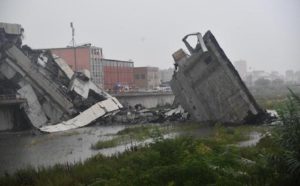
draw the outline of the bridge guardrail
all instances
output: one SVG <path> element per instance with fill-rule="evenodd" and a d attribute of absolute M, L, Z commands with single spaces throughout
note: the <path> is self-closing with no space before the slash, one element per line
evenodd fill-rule
<path fill-rule="evenodd" d="M 21 95 L 13 94 L 3 94 L 1 95 L 0 96 L 0 101 L 12 101 L 17 100 L 22 101 L 26 101 L 26 98 L 19 96 Z"/>

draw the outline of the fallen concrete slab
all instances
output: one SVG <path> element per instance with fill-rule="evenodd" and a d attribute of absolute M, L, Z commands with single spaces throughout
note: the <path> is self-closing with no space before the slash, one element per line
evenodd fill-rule
<path fill-rule="evenodd" d="M 68 130 L 85 126 L 89 124 L 94 121 L 100 117 L 106 115 L 104 114 L 110 113 L 119 109 L 123 107 L 122 106 L 115 98 L 109 98 L 109 99 L 102 101 L 99 102 L 90 107 L 86 110 L 81 113 L 77 116 L 67 121 L 64 121 L 55 125 L 50 125 L 39 128 L 41 131 L 50 133 L 55 132 L 64 131 Z"/>
<path fill-rule="evenodd" d="M 265 115 L 267 113 L 262 109 L 261 109 L 241 79 L 238 73 L 217 42 L 212 33 L 209 31 L 202 37 L 200 33 L 190 34 L 184 37 L 183 41 L 191 54 L 188 54 L 181 49 L 174 53 L 173 56 L 175 63 L 175 71 L 171 83 L 171 87 L 177 101 L 187 112 L 191 114 L 192 119 L 197 121 L 210 122 L 235 123 L 252 123 Z M 195 48 L 191 47 L 189 43 L 185 40 L 190 36 L 197 36 L 197 44 Z"/>

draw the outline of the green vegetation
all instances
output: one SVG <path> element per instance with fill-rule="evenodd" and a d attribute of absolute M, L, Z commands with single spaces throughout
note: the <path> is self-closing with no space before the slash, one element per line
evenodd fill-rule
<path fill-rule="evenodd" d="M 91 148 L 94 149 L 102 149 L 107 148 L 114 147 L 121 144 L 121 138 L 119 137 L 115 137 L 115 138 L 108 140 L 103 141 L 99 141 L 94 144 L 92 144 Z"/>
<path fill-rule="evenodd" d="M 268 109 L 277 109 L 285 105 L 285 104 L 288 99 L 287 98 L 289 94 L 290 96 L 290 92 L 286 85 L 282 86 L 262 87 L 249 87 L 251 92 L 254 96 L 256 100 L 263 108 Z M 300 88 L 299 86 L 295 86 L 291 85 L 288 87 L 291 87 L 296 94 L 300 94 Z"/>
<path fill-rule="evenodd" d="M 277 144 L 277 149 L 273 152 L 272 152 L 270 157 L 271 161 L 275 166 L 274 169 L 276 169 L 281 176 L 281 181 L 287 185 L 286 182 L 290 185 L 296 183 L 300 186 L 300 97 L 290 90 L 291 94 L 288 98 L 289 101 L 287 103 L 280 111 L 281 121 L 282 119 L 282 125 L 277 127 L 271 139 L 273 143 Z"/>
<path fill-rule="evenodd" d="M 260 106 L 261 105 L 264 109 L 273 109 L 271 110 L 275 109 L 280 108 L 284 106 L 287 100 L 287 97 L 285 96 L 278 96 L 280 97 L 266 98 L 256 98 L 256 100 Z"/>
<path fill-rule="evenodd" d="M 144 125 L 140 126 L 128 127 L 118 132 L 117 135 L 127 135 L 135 139 L 140 140 L 146 139 L 150 137 L 154 129 L 158 129 L 158 126 L 150 125 Z"/>
<path fill-rule="evenodd" d="M 91 148 L 97 150 L 95 149 L 100 149 L 114 147 L 118 145 L 129 144 L 133 142 L 134 141 L 140 141 L 145 140 L 151 138 L 155 140 L 153 141 L 161 140 L 162 138 L 162 132 L 165 132 L 164 128 L 153 125 L 141 125 L 143 126 L 128 127 L 122 130 L 117 133 L 117 136 L 114 136 L 112 139 L 103 141 L 101 140 L 92 145 Z"/>
<path fill-rule="evenodd" d="M 291 92 L 292 96 L 288 100 L 286 106 L 281 108 L 280 113 L 282 125 L 274 127 L 244 126 L 232 128 L 224 127 L 221 125 L 216 125 L 211 136 L 206 138 L 182 137 L 162 140 L 159 136 L 161 136 L 161 132 L 159 128 L 151 126 L 142 129 L 134 128 L 127 128 L 119 133 L 120 136 L 133 136 L 137 133 L 136 138 L 149 135 L 156 139 L 155 142 L 144 147 L 133 148 L 121 154 L 118 154 L 111 157 L 105 157 L 100 154 L 82 163 L 59 165 L 48 168 L 41 168 L 37 170 L 30 168 L 25 170 L 21 170 L 11 176 L 7 174 L 0 178 L 0 185 L 107 185 L 111 186 L 118 185 L 156 185 L 231 185 L 300 185 L 300 101 L 299 97 Z M 265 135 L 256 146 L 246 147 L 239 147 L 235 144 L 242 140 L 248 139 L 250 131 L 259 131 Z M 191 128 L 189 125 L 184 127 Z"/>
<path fill-rule="evenodd" d="M 218 124 L 214 127 L 214 131 L 213 138 L 214 140 L 221 144 L 233 144 L 242 141 L 248 140 L 249 138 L 249 133 L 253 131 L 262 131 L 262 127 L 261 127 L 241 126 L 236 128 L 230 127 L 226 127 L 226 128 L 219 124 Z"/>

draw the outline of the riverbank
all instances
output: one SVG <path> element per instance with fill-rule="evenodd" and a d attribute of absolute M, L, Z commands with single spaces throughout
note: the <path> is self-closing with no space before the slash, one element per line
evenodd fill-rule
<path fill-rule="evenodd" d="M 264 169 L 260 170 L 261 166 L 257 157 L 261 155 L 260 148 L 269 148 L 268 144 L 255 146 L 239 147 L 236 143 L 250 139 L 250 133 L 254 131 L 262 133 L 265 133 L 271 129 L 267 127 L 244 126 L 238 127 L 224 127 L 220 125 L 216 125 L 206 136 L 180 135 L 174 139 L 163 139 L 157 135 L 152 138 L 153 143 L 146 144 L 132 148 L 127 148 L 124 153 L 120 153 L 110 156 L 105 156 L 99 153 L 93 157 L 83 162 L 71 163 L 56 165 L 49 168 L 29 168 L 19 171 L 12 175 L 7 174 L 1 178 L 0 185 L 78 185 L 82 184 L 95 185 L 176 185 L 184 184 L 193 185 L 217 183 L 227 183 L 230 185 L 245 183 L 262 183 L 259 178 L 254 178 L 253 171 L 265 171 Z M 184 125 L 185 131 L 196 131 L 195 124 Z M 119 129 L 119 133 L 128 134 L 129 129 Z M 263 182 L 267 182 L 269 178 L 264 178 Z M 262 174 L 258 173 L 255 176 Z"/>
<path fill-rule="evenodd" d="M 172 138 L 178 135 L 188 135 L 204 137 L 210 135 L 213 129 L 212 127 L 193 123 L 164 123 L 166 124 L 120 125 L 96 125 L 75 129 L 69 131 L 47 134 L 40 134 L 29 131 L 0 133 L 0 149 L 1 153 L 0 160 L 0 176 L 6 172 L 12 174 L 18 170 L 30 167 L 36 168 L 53 166 L 56 164 L 71 164 L 84 161 L 89 158 L 98 154 L 109 156 L 114 154 L 123 152 L 133 146 L 149 143 L 155 136 L 162 135 L 167 138 Z M 97 143 L 109 143 L 109 145 L 104 148 L 91 148 Z M 112 144 L 111 140 L 118 138 L 118 143 Z M 160 129 L 158 130 L 152 130 L 153 129 Z"/>

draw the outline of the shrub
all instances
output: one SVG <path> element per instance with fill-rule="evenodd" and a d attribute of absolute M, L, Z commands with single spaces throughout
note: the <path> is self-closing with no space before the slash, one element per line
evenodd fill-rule
<path fill-rule="evenodd" d="M 273 163 L 276 163 L 277 165 L 278 172 L 282 174 L 280 180 L 286 184 L 292 185 L 296 185 L 300 184 L 300 97 L 290 90 L 291 95 L 288 97 L 288 101 L 285 107 L 281 108 L 280 112 L 279 112 L 282 123 L 283 124 L 277 127 L 277 143 L 282 149 L 281 153 L 276 153 L 272 158 Z"/>

